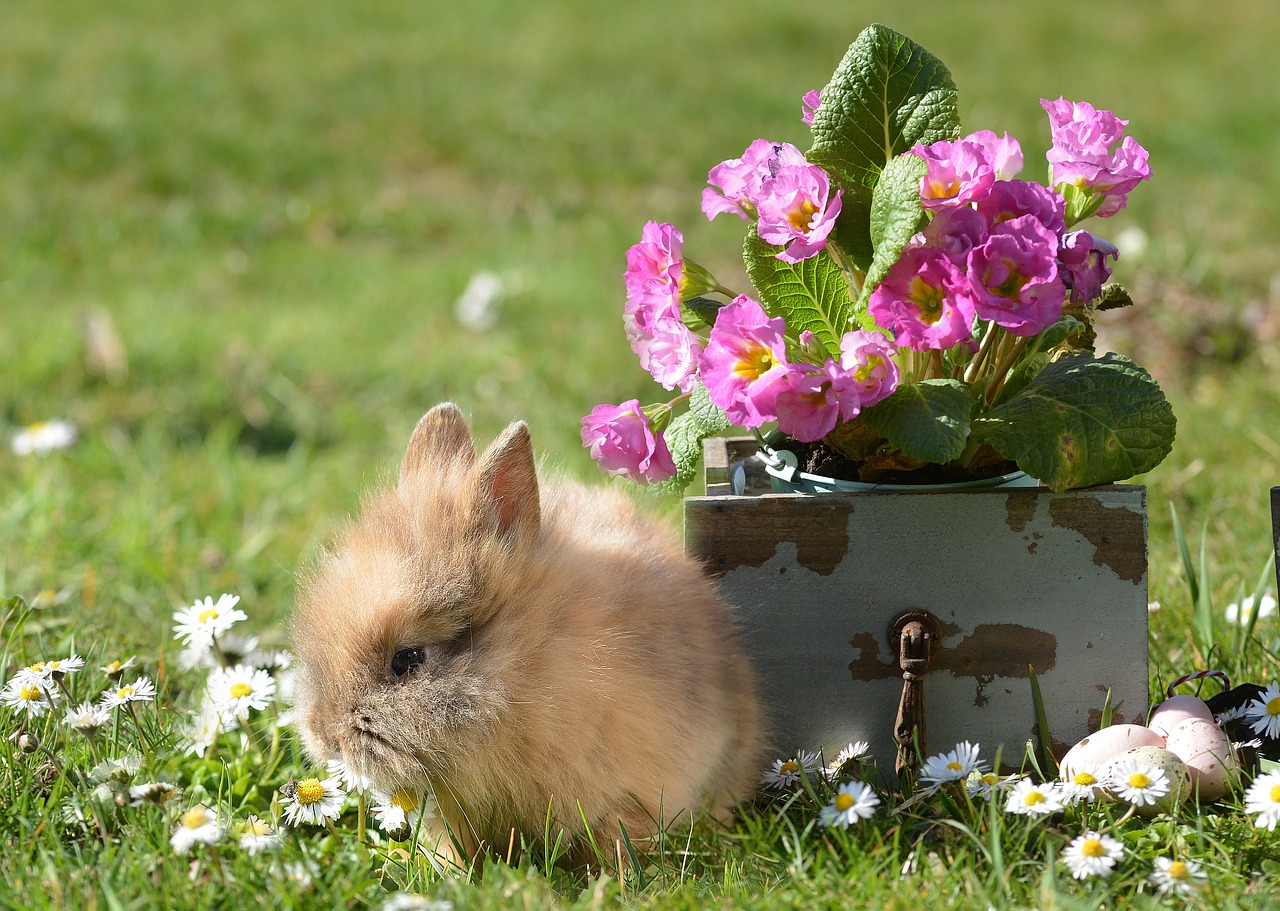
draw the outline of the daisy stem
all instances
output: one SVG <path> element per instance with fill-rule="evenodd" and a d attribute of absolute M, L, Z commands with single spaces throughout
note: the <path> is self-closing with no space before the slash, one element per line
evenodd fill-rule
<path fill-rule="evenodd" d="M 151 742 L 143 730 L 141 723 L 136 714 L 133 701 L 125 702 L 126 708 L 137 732 L 139 740 L 149 765 L 153 757 L 153 750 Z"/>
<path fill-rule="evenodd" d="M 359 793 L 357 799 L 357 838 L 362 847 L 367 848 L 366 839 L 367 834 L 366 827 L 366 801 L 364 793 Z"/>

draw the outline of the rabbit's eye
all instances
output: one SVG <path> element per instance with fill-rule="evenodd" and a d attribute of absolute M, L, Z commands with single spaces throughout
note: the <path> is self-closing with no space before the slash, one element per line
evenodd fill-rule
<path fill-rule="evenodd" d="M 390 668 L 393 675 L 398 678 L 403 676 L 423 663 L 425 659 L 423 649 L 416 647 L 408 647 L 397 650 L 392 658 Z"/>

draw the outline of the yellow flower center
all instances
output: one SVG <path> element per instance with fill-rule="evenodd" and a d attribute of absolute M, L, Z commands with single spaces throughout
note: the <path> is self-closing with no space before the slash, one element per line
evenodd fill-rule
<path fill-rule="evenodd" d="M 134 687 L 131 685 L 127 685 L 117 690 L 116 697 L 123 700 L 131 698 L 134 694 Z"/>
<path fill-rule="evenodd" d="M 242 834 L 256 836 L 266 836 L 272 833 L 269 823 L 261 819 L 256 818 L 243 823 L 240 830 Z"/>
<path fill-rule="evenodd" d="M 1096 839 L 1087 839 L 1083 844 L 1081 848 L 1081 854 L 1086 857 L 1102 857 L 1106 852 L 1105 848 L 1100 840 Z"/>
<path fill-rule="evenodd" d="M 1074 784 L 1082 786 L 1091 786 L 1096 784 L 1097 780 L 1095 776 L 1087 772 L 1082 772 L 1075 775 L 1072 780 Z"/>
<path fill-rule="evenodd" d="M 794 229 L 800 232 L 805 232 L 810 226 L 814 214 L 818 211 L 818 207 L 806 197 L 798 209 L 792 211 L 788 214 L 787 219 Z"/>
<path fill-rule="evenodd" d="M 762 376 L 776 365 L 771 351 L 765 347 L 757 347 L 752 349 L 736 363 L 735 373 L 753 380 L 757 379 Z"/>
<path fill-rule="evenodd" d="M 942 199 L 954 197 L 960 192 L 960 182 L 957 178 L 947 182 L 935 179 L 927 182 L 926 192 L 923 194 L 925 198 Z"/>
<path fill-rule="evenodd" d="M 103 671 L 109 674 L 113 674 L 117 672 L 121 669 L 123 663 L 119 660 L 114 660 L 103 667 Z"/>
<path fill-rule="evenodd" d="M 210 623 L 212 621 L 218 619 L 219 615 L 218 611 L 213 608 L 209 608 L 200 613 L 197 618 L 199 623 L 204 624 Z"/>
<path fill-rule="evenodd" d="M 44 421 L 29 424 L 26 429 L 32 433 L 39 433 L 49 426 L 48 422 Z"/>
<path fill-rule="evenodd" d="M 1130 787 L 1140 789 L 1145 789 L 1151 785 L 1151 779 L 1144 773 L 1138 772 L 1129 776 L 1127 782 Z"/>
<path fill-rule="evenodd" d="M 27 702 L 36 701 L 40 699 L 42 695 L 41 689 L 34 685 L 27 684 L 22 686 L 19 692 L 19 698 L 23 701 Z"/>
<path fill-rule="evenodd" d="M 296 788 L 296 800 L 301 805 L 311 805 L 319 802 L 325 797 L 325 789 L 322 783 L 316 778 L 309 778 L 298 782 Z"/>
<path fill-rule="evenodd" d="M 910 296 L 919 310 L 919 319 L 927 325 L 934 325 L 942 316 L 943 291 L 940 287 L 928 284 L 922 277 L 916 276 L 912 281 Z"/>
<path fill-rule="evenodd" d="M 1177 880 L 1184 880 L 1188 879 L 1190 874 L 1186 863 L 1179 861 L 1172 861 L 1165 871 L 1170 878 Z"/>
<path fill-rule="evenodd" d="M 788 774 L 794 774 L 800 772 L 800 767 L 797 761 L 793 760 L 788 760 L 780 766 L 780 772 Z"/>
<path fill-rule="evenodd" d="M 396 792 L 393 796 L 391 801 L 392 805 L 400 808 L 407 813 L 410 813 L 417 809 L 419 801 L 418 794 L 403 789 Z"/>
<path fill-rule="evenodd" d="M 1272 803 L 1280 804 L 1280 783 L 1272 787 L 1269 793 L 1269 797 Z"/>
<path fill-rule="evenodd" d="M 30 673 L 40 675 L 50 666 L 42 661 L 34 664 L 28 667 L 27 670 Z"/>
<path fill-rule="evenodd" d="M 1271 716 L 1280 716 L 1280 696 L 1279 696 L 1267 702 L 1266 707 L 1267 714 Z"/>
<path fill-rule="evenodd" d="M 1024 804 L 1027 806 L 1034 806 L 1045 802 L 1045 797 L 1041 792 L 1032 791 L 1027 794 L 1024 799 Z"/>
<path fill-rule="evenodd" d="M 252 695 L 253 689 L 251 685 L 245 682 L 241 681 L 233 684 L 230 688 L 230 693 L 233 698 L 243 698 Z"/>
<path fill-rule="evenodd" d="M 188 811 L 181 816 L 181 824 L 185 827 L 191 829 L 198 829 L 210 822 L 210 817 L 204 806 L 197 806 Z"/>
<path fill-rule="evenodd" d="M 841 792 L 835 797 L 834 805 L 837 811 L 844 812 L 851 808 L 855 802 L 854 798 L 848 793 Z"/>
<path fill-rule="evenodd" d="M 871 376 L 872 372 L 884 363 L 884 359 L 877 355 L 870 355 L 867 359 L 867 363 L 856 368 L 852 374 L 855 380 L 861 383 L 866 381 Z"/>
<path fill-rule="evenodd" d="M 946 767 L 949 771 L 955 772 L 959 771 L 963 769 L 963 766 L 960 762 L 953 761 L 948 763 Z"/>
<path fill-rule="evenodd" d="M 993 772 L 991 773 L 986 773 L 981 776 L 979 780 L 983 785 L 992 786 L 996 785 L 999 780 L 998 776 Z"/>

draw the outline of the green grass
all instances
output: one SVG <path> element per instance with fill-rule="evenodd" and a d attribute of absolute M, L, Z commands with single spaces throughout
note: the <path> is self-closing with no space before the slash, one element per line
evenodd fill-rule
<path fill-rule="evenodd" d="M 527 419 L 546 458 L 584 479 L 598 475 L 578 443 L 577 419 L 599 401 L 655 397 L 620 332 L 623 256 L 647 218 L 677 222 L 693 255 L 723 276 L 739 273 L 740 224 L 705 221 L 697 204 L 707 169 L 761 135 L 804 143 L 799 96 L 823 84 L 849 42 L 870 21 L 882 21 L 919 41 L 952 67 L 966 125 L 1014 132 L 1032 159 L 1048 137 L 1038 98 L 1063 95 L 1115 109 L 1151 152 L 1154 176 L 1116 221 L 1147 233 L 1148 252 L 1118 265 L 1145 312 L 1110 326 L 1107 336 L 1162 378 L 1181 423 L 1174 454 L 1149 476 L 1151 523 L 1152 672 L 1156 684 L 1208 663 L 1243 681 L 1280 678 L 1275 617 L 1241 650 L 1220 610 L 1256 581 L 1272 548 L 1266 498 L 1280 460 L 1274 282 L 1280 238 L 1280 108 L 1269 64 L 1280 26 L 1263 3 L 1138 2 L 1097 15 L 1067 15 L 1030 4 L 830 4 L 825 8 L 757 2 L 611 4 L 560 2 L 182 4 L 151 1 L 12 0 L 0 33 L 0 429 L 65 415 L 82 429 L 75 448 L 37 460 L 0 451 L 0 594 L 67 589 L 68 603 L 5 626 L 5 680 L 16 664 L 75 647 L 95 662 L 134 652 L 180 705 L 192 681 L 174 670 L 169 614 L 203 594 L 240 593 L 263 639 L 282 645 L 295 573 L 370 485 L 393 469 L 413 421 L 435 401 L 458 400 L 485 439 L 515 417 Z M 446 879 L 430 889 L 461 907 L 632 904 L 655 907 L 899 907 L 929 899 L 963 907 L 1122 904 L 1135 879 L 1080 891 L 1043 863 L 1056 838 L 999 826 L 995 843 L 935 829 L 941 866 L 926 860 L 905 891 L 895 879 L 919 830 L 887 825 L 830 843 L 811 828 L 811 809 L 767 810 L 727 841 L 700 831 L 696 859 L 671 856 L 647 880 L 578 882 L 560 873 L 492 866 L 479 887 Z M 119 845 L 66 836 L 25 774 L 0 773 L 0 895 L 64 906 L 192 905 L 205 887 L 231 904 L 229 885 L 213 876 L 193 883 L 166 852 L 169 827 L 161 816 L 123 810 Z M 1259 867 L 1260 836 L 1227 823 L 1189 821 L 1183 840 L 1220 858 L 1219 906 L 1264 907 L 1266 895 L 1234 878 Z M 323 842 L 323 882 L 300 902 L 320 906 L 376 896 L 383 863 L 347 843 Z M 1195 633 L 1168 507 L 1174 505 L 1194 545 L 1205 526 L 1217 648 Z M 235 757 L 186 768 L 200 788 L 260 807 L 299 764 L 292 747 L 279 758 L 280 779 L 233 790 L 251 768 Z M 453 319 L 452 303 L 478 270 L 497 272 L 507 287 L 497 328 L 478 336 Z M 82 353 L 81 316 L 108 311 L 128 353 L 128 375 L 115 383 L 95 372 Z M 243 891 L 280 905 L 288 895 L 267 864 L 227 861 Z M 984 851 L 1000 841 L 1007 866 L 993 867 Z"/>

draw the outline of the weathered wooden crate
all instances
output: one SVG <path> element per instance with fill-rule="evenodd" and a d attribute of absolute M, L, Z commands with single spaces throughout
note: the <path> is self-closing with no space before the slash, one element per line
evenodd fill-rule
<path fill-rule="evenodd" d="M 941 632 L 924 678 L 926 750 L 939 753 L 966 739 L 978 743 L 989 761 L 1000 751 L 1006 765 L 1020 763 L 1028 740 L 1038 735 L 1031 690 L 1032 667 L 1042 689 L 1054 750 L 1060 752 L 1096 728 L 1109 690 L 1118 720 L 1142 719 L 1148 705 L 1146 490 L 1140 486 L 1109 485 L 1057 494 L 1043 488 L 949 492 L 773 494 L 752 459 L 753 439 L 708 439 L 706 447 L 707 495 L 685 499 L 686 550 L 705 565 L 737 613 L 758 672 L 778 754 L 821 749 L 828 759 L 852 740 L 867 740 L 882 770 L 892 773 L 896 751 L 892 733 L 904 685 L 895 644 L 890 644 L 889 623 L 905 610 L 924 609 L 936 616 Z M 745 493 L 732 494 L 731 473 L 741 464 Z"/>

